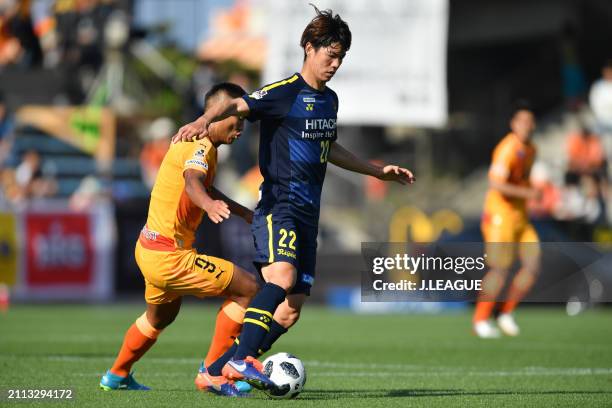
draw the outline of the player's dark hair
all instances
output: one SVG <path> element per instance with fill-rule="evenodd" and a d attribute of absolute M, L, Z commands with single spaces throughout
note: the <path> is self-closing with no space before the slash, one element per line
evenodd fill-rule
<path fill-rule="evenodd" d="M 510 112 L 510 116 L 511 120 L 519 111 L 528 111 L 532 113 L 534 113 L 532 105 L 528 100 L 524 99 L 517 99 L 512 105 L 512 107 Z"/>
<path fill-rule="evenodd" d="M 335 16 L 330 9 L 322 11 L 312 4 L 309 4 L 316 10 L 316 15 L 305 28 L 300 41 L 300 45 L 304 50 L 304 60 L 306 56 L 305 50 L 306 44 L 310 42 L 313 47 L 317 50 L 321 47 L 327 47 L 334 43 L 339 43 L 345 53 L 350 49 L 352 37 L 348 24 L 337 14 Z"/>
<path fill-rule="evenodd" d="M 237 98 L 242 96 L 246 93 L 244 89 L 240 86 L 236 84 L 229 82 L 223 82 L 214 85 L 205 95 L 205 102 L 204 106 L 205 110 L 209 107 L 209 102 L 212 98 L 220 93 L 225 93 L 232 98 Z"/>

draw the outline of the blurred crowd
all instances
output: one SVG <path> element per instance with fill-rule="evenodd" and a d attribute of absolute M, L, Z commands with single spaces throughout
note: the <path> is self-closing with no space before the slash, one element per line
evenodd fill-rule
<path fill-rule="evenodd" d="M 0 0 L 0 75 L 7 70 L 56 70 L 63 73 L 66 97 L 63 102 L 75 105 L 97 102 L 91 90 L 99 83 L 101 72 L 107 72 L 109 83 L 116 79 L 106 65 L 125 68 L 126 64 L 116 56 L 127 59 L 129 39 L 146 37 L 146 29 L 137 29 L 131 25 L 131 2 L 119 0 Z M 566 104 L 570 110 L 588 110 L 590 119 L 580 119 L 577 129 L 569 130 L 565 141 L 563 170 L 537 163 L 532 172 L 532 182 L 543 192 L 541 200 L 529 204 L 534 217 L 578 222 L 594 226 L 609 226 L 608 216 L 610 191 L 608 180 L 609 158 L 612 153 L 612 60 L 603 67 L 601 77 L 588 88 L 575 57 L 576 51 L 570 40 L 563 43 Z M 113 87 L 105 88 L 101 101 L 115 110 L 122 120 L 117 128 L 116 156 L 135 162 L 139 170 L 135 177 L 142 186 L 143 196 L 151 189 L 171 137 L 181 124 L 202 112 L 204 94 L 216 81 L 227 80 L 237 83 L 247 90 L 255 88 L 258 73 L 215 61 L 198 59 L 190 55 L 185 65 L 191 66 L 186 87 L 173 80 L 179 70 L 164 74 L 162 69 L 170 61 L 150 44 L 151 48 L 141 47 L 139 63 L 155 65 L 151 70 L 168 82 L 167 94 L 178 95 L 180 114 L 163 113 L 163 109 L 177 104 L 171 99 L 160 97 L 162 109 L 153 114 L 142 106 L 146 99 L 155 99 L 146 94 L 128 104 L 126 94 L 110 103 Z M 73 208 L 82 209 L 101 195 L 118 200 L 135 195 L 134 184 L 107 183 L 107 174 L 85 174 L 77 187 L 72 189 L 67 197 L 52 167 L 46 166 L 47 158 L 35 149 L 22 150 L 15 158 L 14 145 L 19 130 L 0 85 L 0 204 L 20 205 L 32 199 L 60 196 L 68 198 Z M 224 170 L 219 173 L 218 181 L 229 194 L 248 205 L 254 206 L 261 177 L 256 165 L 257 138 L 251 137 L 258 129 L 247 123 L 242 138 L 234 146 L 221 148 L 220 159 Z M 387 185 L 369 178 L 360 187 L 365 200 L 380 202 L 387 196 Z M 122 77 L 128 88 L 150 90 L 151 81 L 137 84 L 141 71 L 136 70 L 136 78 L 122 72 Z M 113 48 L 117 53 L 108 53 Z"/>
<path fill-rule="evenodd" d="M 169 144 L 169 140 L 180 124 L 192 119 L 202 111 L 204 94 L 216 81 L 229 80 L 249 89 L 253 88 L 252 77 L 238 68 L 221 70 L 216 62 L 196 59 L 192 54 L 172 67 L 175 62 L 154 47 L 152 42 L 140 47 L 137 56 L 130 46 L 147 35 L 147 30 L 132 26 L 130 14 L 132 2 L 127 0 L 0 0 L 0 74 L 11 71 L 32 72 L 57 72 L 62 79 L 61 94 L 53 99 L 52 104 L 84 105 L 89 104 L 111 106 L 118 117 L 116 156 L 129 164 L 135 163 L 141 171 L 132 175 L 142 186 L 134 189 L 134 180 L 116 179 L 107 184 L 108 169 L 84 175 L 81 183 L 66 197 L 61 178 L 56 181 L 52 157 L 44 157 L 44 151 L 16 149 L 15 140 L 20 131 L 16 124 L 15 109 L 11 112 L 0 84 L 0 204 L 21 205 L 32 199 L 59 196 L 68 198 L 76 209 L 91 201 L 91 195 L 111 196 L 116 200 L 145 197 L 152 187 L 159 167 Z M 232 162 L 223 178 L 226 184 L 239 191 L 251 203 L 257 198 L 253 184 L 260 179 L 250 177 L 255 164 L 255 140 L 247 136 L 255 130 L 247 125 L 244 139 L 222 152 L 220 158 Z M 177 79 L 185 66 L 191 66 L 186 87 Z M 144 104 L 146 99 L 160 102 L 152 109 Z M 140 65 L 147 65 L 149 78 L 144 74 Z M 149 79 L 151 71 L 159 78 Z M 244 174 L 246 187 L 241 188 Z M 170 51 L 172 56 L 181 51 Z"/>
<path fill-rule="evenodd" d="M 96 70 L 102 64 L 104 39 L 103 32 L 107 21 L 112 12 L 116 11 L 119 5 L 117 0 L 0 0 L 0 68 L 12 65 L 23 67 L 54 67 L 60 65 L 66 67 L 89 66 Z"/>
<path fill-rule="evenodd" d="M 603 66 L 601 78 L 594 82 L 588 94 L 588 105 L 578 109 L 582 104 L 574 99 L 572 105 L 574 128 L 567 133 L 563 150 L 565 157 L 562 177 L 554 177 L 552 167 L 542 162 L 536 163 L 531 174 L 532 184 L 543 192 L 540 200 L 530 202 L 530 208 L 533 216 L 537 218 L 551 218 L 564 221 L 578 221 L 592 228 L 609 226 L 608 212 L 610 199 L 609 178 L 609 158 L 612 153 L 612 59 Z M 554 179 L 560 179 L 561 183 L 554 183 Z"/>

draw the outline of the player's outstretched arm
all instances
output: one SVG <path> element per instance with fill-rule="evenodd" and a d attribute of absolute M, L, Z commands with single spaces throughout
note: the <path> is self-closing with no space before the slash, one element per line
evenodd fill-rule
<path fill-rule="evenodd" d="M 185 183 L 185 191 L 194 204 L 206 211 L 207 214 L 211 221 L 215 223 L 219 223 L 230 217 L 230 210 L 228 204 L 222 200 L 217 200 L 211 197 L 206 191 L 204 184 L 206 174 L 203 172 L 191 169 L 187 169 L 184 173 Z"/>
<path fill-rule="evenodd" d="M 489 184 L 491 188 L 497 190 L 505 196 L 510 198 L 531 199 L 539 200 L 541 196 L 541 191 L 532 187 L 515 185 L 515 184 L 493 180 L 490 180 Z"/>
<path fill-rule="evenodd" d="M 331 147 L 328 159 L 329 162 L 344 169 L 366 175 L 376 177 L 382 180 L 391 181 L 395 181 L 401 184 L 412 184 L 416 180 L 410 170 L 394 165 L 389 165 L 379 166 L 357 157 L 335 141 Z"/>
<path fill-rule="evenodd" d="M 173 136 L 172 141 L 174 143 L 181 141 L 189 141 L 201 139 L 208 135 L 208 128 L 210 124 L 224 119 L 230 116 L 246 116 L 249 112 L 249 107 L 243 98 L 224 98 L 207 110 L 196 120 L 181 127 L 175 136 Z"/>
<path fill-rule="evenodd" d="M 245 207 L 231 199 L 214 187 L 211 187 L 209 190 L 210 196 L 215 199 L 221 200 L 227 203 L 231 212 L 239 216 L 244 219 L 247 223 L 251 224 L 253 217 L 253 211 Z"/>

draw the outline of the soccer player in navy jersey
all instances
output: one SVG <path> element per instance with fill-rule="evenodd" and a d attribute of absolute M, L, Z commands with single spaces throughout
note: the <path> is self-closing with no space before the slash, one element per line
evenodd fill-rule
<path fill-rule="evenodd" d="M 314 281 L 321 190 L 328 162 L 348 170 L 403 184 L 413 184 L 414 178 L 410 170 L 394 165 L 378 166 L 358 158 L 337 143 L 336 121 L 339 102 L 336 93 L 325 85 L 339 68 L 351 44 L 351 33 L 346 22 L 329 10 L 321 11 L 315 8 L 317 14 L 304 30 L 300 44 L 304 51 L 304 61 L 301 72 L 266 86 L 244 97 L 229 99 L 224 103 L 214 105 L 195 121 L 182 127 L 174 138 L 174 142 L 199 139 L 207 135 L 210 124 L 230 116 L 246 117 L 249 121 L 261 121 L 259 153 L 259 166 L 264 179 L 260 189 L 261 197 L 254 214 L 252 229 L 256 250 L 255 262 L 265 282 L 247 309 L 240 338 L 220 359 L 210 365 L 204 374 L 213 377 L 222 375 L 231 380 L 243 380 L 260 389 L 269 389 L 275 386 L 261 371 L 261 364 L 255 358 L 267 351 L 278 338 L 297 322 L 302 307 Z"/>

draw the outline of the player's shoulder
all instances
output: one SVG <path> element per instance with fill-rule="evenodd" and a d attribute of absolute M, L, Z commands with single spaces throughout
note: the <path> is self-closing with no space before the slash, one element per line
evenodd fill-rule
<path fill-rule="evenodd" d="M 329 93 L 337 100 L 338 100 L 338 96 L 336 92 L 331 88 L 328 86 L 326 86 L 325 91 Z"/>
<path fill-rule="evenodd" d="M 303 86 L 303 82 L 298 74 L 296 73 L 288 77 L 265 85 L 258 90 L 248 95 L 248 97 L 257 100 L 262 99 L 269 95 L 273 95 L 278 97 L 294 95 L 298 93 Z"/>
<path fill-rule="evenodd" d="M 169 153 L 178 154 L 176 155 L 192 154 L 200 156 L 207 156 L 212 149 L 213 151 L 213 144 L 208 138 L 204 138 L 199 140 L 193 141 L 186 141 L 173 144 L 171 146 Z"/>
<path fill-rule="evenodd" d="M 331 88 L 327 86 L 326 85 L 326 90 L 325 92 L 330 94 L 333 100 L 335 110 L 338 111 L 339 99 L 337 93 Z"/>
<path fill-rule="evenodd" d="M 509 133 L 499 141 L 494 150 L 494 154 L 502 154 L 509 153 L 517 149 L 518 146 L 516 137 L 511 133 Z"/>

